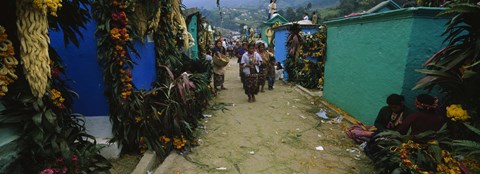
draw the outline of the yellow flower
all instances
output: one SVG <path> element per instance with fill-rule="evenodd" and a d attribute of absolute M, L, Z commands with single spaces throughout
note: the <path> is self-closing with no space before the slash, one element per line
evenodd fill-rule
<path fill-rule="evenodd" d="M 113 28 L 112 30 L 111 28 L 110 34 L 112 38 L 119 39 L 119 38 L 121 35 L 119 32 L 118 28 Z"/>
<path fill-rule="evenodd" d="M 171 141 L 171 139 L 165 136 L 161 136 L 160 139 L 161 142 L 167 143 Z"/>
<path fill-rule="evenodd" d="M 122 51 L 123 49 L 123 47 L 119 45 L 116 45 L 115 48 L 117 51 Z"/>
<path fill-rule="evenodd" d="M 453 121 L 464 121 L 470 119 L 470 116 L 469 116 L 467 111 L 463 109 L 461 105 L 457 104 L 453 104 L 447 107 L 447 118 L 449 118 Z"/>
<path fill-rule="evenodd" d="M 136 116 L 135 118 L 135 122 L 138 123 L 142 120 L 140 116 Z"/>

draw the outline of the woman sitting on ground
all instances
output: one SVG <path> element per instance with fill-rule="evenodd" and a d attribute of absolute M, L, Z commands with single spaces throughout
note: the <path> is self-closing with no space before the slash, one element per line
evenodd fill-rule
<path fill-rule="evenodd" d="M 392 130 L 397 130 L 397 129 L 407 116 L 412 113 L 412 110 L 405 106 L 404 103 L 404 97 L 400 95 L 396 94 L 390 94 L 392 95 L 388 96 L 386 102 L 388 105 L 381 108 L 378 114 L 374 124 L 378 131 L 382 131 L 387 129 Z"/>
<path fill-rule="evenodd" d="M 406 134 L 411 128 L 411 135 L 416 135 L 423 132 L 430 130 L 434 131 L 438 131 L 442 127 L 444 123 L 443 119 L 437 111 L 438 100 L 435 98 L 427 94 L 421 94 L 416 97 L 416 106 L 418 111 L 411 114 L 407 117 L 399 127 L 398 130 L 401 134 Z"/>

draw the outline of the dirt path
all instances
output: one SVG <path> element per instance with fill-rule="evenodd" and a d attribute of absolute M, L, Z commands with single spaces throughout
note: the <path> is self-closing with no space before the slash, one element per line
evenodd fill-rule
<path fill-rule="evenodd" d="M 274 90 L 258 94 L 256 103 L 247 103 L 247 97 L 243 92 L 238 73 L 238 66 L 234 58 L 227 69 L 225 85 L 229 89 L 221 91 L 213 102 L 218 103 L 222 102 L 234 104 L 224 112 L 218 111 L 214 112 L 212 118 L 207 118 L 203 120 L 206 130 L 199 130 L 199 136 L 201 140 L 201 145 L 195 148 L 188 156 L 192 160 L 188 161 L 183 157 L 177 155 L 165 162 L 162 168 L 167 170 L 155 173 L 175 174 L 177 172 L 184 174 L 215 173 L 241 173 L 245 174 L 262 173 L 288 174 L 297 173 L 374 173 L 369 159 L 359 152 L 347 152 L 348 148 L 357 147 L 351 140 L 346 137 L 342 130 L 349 125 L 345 120 L 339 124 L 332 124 L 322 123 L 314 113 L 319 110 L 319 105 L 307 100 L 292 88 L 277 81 Z M 324 150 L 316 150 L 316 146 L 323 146 Z"/>

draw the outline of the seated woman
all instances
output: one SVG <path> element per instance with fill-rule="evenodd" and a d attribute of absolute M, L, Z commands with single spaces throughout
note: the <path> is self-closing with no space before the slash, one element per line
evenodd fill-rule
<path fill-rule="evenodd" d="M 411 135 L 416 135 L 423 132 L 430 130 L 434 131 L 438 131 L 442 127 L 444 123 L 443 119 L 440 114 L 436 112 L 438 100 L 437 99 L 427 94 L 421 94 L 416 97 L 416 106 L 418 111 L 411 114 L 407 117 L 399 127 L 398 130 L 401 134 L 406 134 L 411 128 Z"/>
<path fill-rule="evenodd" d="M 402 123 L 407 116 L 412 113 L 411 109 L 410 109 L 404 105 L 404 97 L 400 95 L 396 94 L 391 94 L 387 99 L 386 101 L 388 105 L 389 106 L 386 106 L 382 107 L 378 114 L 374 124 L 378 131 L 382 131 L 387 129 L 392 130 L 397 130 L 398 126 Z"/>

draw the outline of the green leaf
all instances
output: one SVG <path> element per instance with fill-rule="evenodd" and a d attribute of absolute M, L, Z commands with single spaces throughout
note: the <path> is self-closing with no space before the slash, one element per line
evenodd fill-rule
<path fill-rule="evenodd" d="M 419 80 L 413 88 L 413 90 L 426 88 L 427 87 L 433 85 L 435 81 L 436 80 L 440 77 L 437 76 L 426 76 Z"/>
<path fill-rule="evenodd" d="M 463 124 L 470 130 L 476 134 L 480 136 L 480 130 L 466 123 Z"/>
<path fill-rule="evenodd" d="M 456 79 L 456 77 L 447 72 L 435 70 L 422 69 L 418 69 L 414 71 L 416 71 L 424 74 L 430 75 L 443 77 L 445 78 Z"/>
<path fill-rule="evenodd" d="M 48 122 L 52 125 L 56 125 L 56 118 L 55 114 L 52 110 L 48 109 L 50 110 L 47 110 L 44 114 L 45 117 Z"/>
<path fill-rule="evenodd" d="M 6 125 L 5 125 L 0 128 L 0 147 L 1 147 L 6 144 L 8 144 L 19 139 L 21 134 L 22 134 L 22 129 L 19 127 L 12 125 L 10 126 Z"/>
<path fill-rule="evenodd" d="M 33 123 L 39 127 L 42 125 L 42 115 L 44 114 L 40 113 L 36 113 L 38 114 L 35 114 L 32 118 Z"/>

